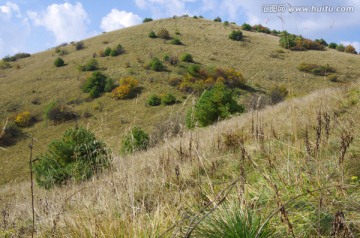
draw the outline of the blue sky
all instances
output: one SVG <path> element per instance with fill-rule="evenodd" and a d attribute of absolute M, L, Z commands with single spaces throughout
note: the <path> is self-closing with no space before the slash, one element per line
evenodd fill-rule
<path fill-rule="evenodd" d="M 334 1 L 326 0 L 254 0 L 250 1 L 240 0 L 133 0 L 123 1 L 109 0 L 65 1 L 43 0 L 12 0 L 4 1 L 0 0 L 0 57 L 20 52 L 34 53 L 45 50 L 65 42 L 76 41 L 110 31 L 140 24 L 145 17 L 156 19 L 186 14 L 192 15 L 201 15 L 209 19 L 219 16 L 223 19 L 240 24 L 246 22 L 250 24 L 262 24 L 272 29 L 285 30 L 311 39 L 322 38 L 329 42 L 352 44 L 360 53 L 360 0 L 338 0 Z M 319 12 L 304 12 L 305 10 L 289 13 L 290 8 L 299 6 L 304 7 L 323 7 Z M 268 5 L 284 4 L 285 8 L 279 12 L 268 12 Z M 331 7 L 336 11 L 337 7 L 351 7 L 350 11 L 343 12 L 339 11 L 335 12 L 327 10 L 324 7 Z"/>

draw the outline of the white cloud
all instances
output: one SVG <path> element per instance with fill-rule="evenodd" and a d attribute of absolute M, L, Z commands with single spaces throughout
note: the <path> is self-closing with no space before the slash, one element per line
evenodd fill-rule
<path fill-rule="evenodd" d="M 34 25 L 38 26 L 42 26 L 49 31 L 53 33 L 57 44 L 76 40 L 80 40 L 88 36 L 87 30 L 87 26 L 89 22 L 88 16 L 81 3 L 77 3 L 73 5 L 69 3 L 62 4 L 53 4 L 48 6 L 45 12 L 40 13 L 31 11 L 28 11 L 29 18 L 33 21 Z"/>
<path fill-rule="evenodd" d="M 31 30 L 26 18 L 22 18 L 20 7 L 14 3 L 10 2 L 6 2 L 4 5 L 0 5 L 0 25 L 5 27 L 0 27 L 0 57 L 7 55 L 11 55 L 20 51 L 23 51 L 31 31 Z"/>
<path fill-rule="evenodd" d="M 132 12 L 120 11 L 116 9 L 112 9 L 111 12 L 104 17 L 102 18 L 100 26 L 102 30 L 107 31 L 111 31 L 119 29 L 126 27 L 134 26 L 135 25 L 140 24 L 142 19 L 137 15 L 133 14 Z"/>
<path fill-rule="evenodd" d="M 189 13 L 189 11 L 186 7 L 186 4 L 189 3 L 199 1 L 197 0 L 135 0 L 136 5 L 140 8 L 145 9 L 150 9 L 153 15 L 158 18 L 163 17 L 167 17 L 175 15 L 180 15 L 184 14 Z"/>
<path fill-rule="evenodd" d="M 345 46 L 350 45 L 351 45 L 355 48 L 357 52 L 360 52 L 360 42 L 358 41 L 351 41 L 353 42 L 347 41 L 341 41 L 339 42 Z"/>
<path fill-rule="evenodd" d="M 6 2 L 5 5 L 0 6 L 0 15 L 3 19 L 4 17 L 8 19 L 12 17 L 13 13 L 16 13 L 17 17 L 19 17 L 21 16 L 20 11 L 20 9 L 17 4 L 9 2 Z"/>

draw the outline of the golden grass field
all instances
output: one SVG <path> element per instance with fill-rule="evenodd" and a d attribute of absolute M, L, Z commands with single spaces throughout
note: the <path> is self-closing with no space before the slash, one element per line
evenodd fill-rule
<path fill-rule="evenodd" d="M 341 53 L 333 50 L 297 52 L 282 50 L 278 45 L 278 37 L 264 34 L 243 31 L 245 38 L 243 42 L 233 42 L 227 38 L 231 30 L 240 28 L 234 25 L 229 26 L 202 19 L 179 18 L 160 20 L 108 33 L 83 41 L 86 48 L 77 52 L 71 44 L 63 48 L 70 53 L 62 57 L 67 65 L 58 69 L 52 64 L 58 56 L 53 49 L 16 61 L 11 69 L 0 70 L 0 120 L 13 117 L 17 112 L 28 111 L 40 118 L 47 103 L 55 98 L 66 102 L 77 98 L 83 103 L 71 106 L 78 115 L 88 111 L 93 116 L 79 119 L 78 123 L 90 129 L 111 148 L 115 157 L 112 170 L 90 181 L 53 189 L 48 191 L 35 186 L 36 237 L 160 237 L 184 237 L 196 220 L 218 204 L 221 210 L 220 197 L 225 203 L 238 204 L 243 209 L 251 209 L 259 213 L 264 219 L 285 204 L 285 211 L 269 218 L 270 227 L 275 230 L 274 237 L 328 237 L 332 231 L 333 218 L 337 211 L 344 212 L 346 225 L 354 237 L 360 234 L 360 198 L 359 181 L 354 178 L 360 176 L 360 128 L 358 124 L 360 99 L 358 79 L 360 75 L 360 56 Z M 164 138 L 154 148 L 128 156 L 119 156 L 121 137 L 133 126 L 140 126 L 153 136 L 164 121 L 176 118 L 178 123 L 184 123 L 184 115 L 195 97 L 178 91 L 167 83 L 168 79 L 181 73 L 181 67 L 167 66 L 168 72 L 155 72 L 144 69 L 143 65 L 154 55 L 162 60 L 164 54 L 179 55 L 191 52 L 195 61 L 204 66 L 233 67 L 242 73 L 250 86 L 259 91 L 267 91 L 276 85 L 283 85 L 290 91 L 289 100 L 261 110 L 253 110 L 206 128 L 200 128 L 190 131 L 183 128 L 177 136 Z M 0 205 L 5 223 L 0 228 L 0 235 L 30 236 L 31 208 L 28 160 L 29 160 L 28 138 L 24 138 L 15 145 L 0 151 Z M 133 75 L 144 89 L 136 99 L 116 101 L 106 95 L 89 102 L 79 87 L 89 73 L 77 71 L 76 66 L 91 58 L 94 53 L 122 43 L 127 53 L 116 57 L 97 58 L 106 73 L 116 80 L 124 76 Z M 35 138 L 34 156 L 44 152 L 48 143 L 61 136 L 64 130 L 75 125 L 73 121 L 55 125 L 44 119 L 23 131 Z M 337 70 L 340 82 L 331 82 L 326 78 L 303 73 L 296 69 L 300 62 L 328 64 Z M 163 93 L 172 91 L 181 102 L 173 106 L 148 107 L 145 103 L 151 93 Z M 156 32 L 165 27 L 173 37 L 178 30 L 183 46 L 175 46 L 161 39 L 150 39 L 147 35 L 152 29 Z M 342 144 L 349 134 L 353 139 L 344 153 Z M 226 196 L 221 192 L 234 181 L 234 185 Z M 239 100 L 244 102 L 251 92 L 244 92 Z M 42 103 L 36 106 L 30 102 L 36 98 Z M 94 105 L 102 105 L 102 111 L 95 110 Z M 343 154 L 345 158 L 343 164 L 338 161 Z M 209 209 L 200 210 L 211 201 Z"/>

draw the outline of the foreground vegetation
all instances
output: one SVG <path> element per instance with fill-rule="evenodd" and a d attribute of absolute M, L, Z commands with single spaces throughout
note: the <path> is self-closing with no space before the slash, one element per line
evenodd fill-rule
<path fill-rule="evenodd" d="M 111 172 L 89 182 L 69 184 L 46 192 L 40 188 L 35 189 L 36 234 L 41 237 L 54 236 L 92 237 L 96 236 L 105 237 L 117 234 L 123 237 L 205 237 L 218 237 L 214 234 L 234 232 L 232 225 L 245 227 L 244 232 L 253 232 L 248 237 L 280 237 L 326 237 L 332 235 L 336 237 L 355 236 L 360 234 L 359 216 L 360 212 L 359 153 L 360 143 L 359 139 L 360 128 L 354 119 L 359 117 L 360 95 L 358 84 L 342 89 L 322 90 L 300 99 L 296 99 L 261 110 L 256 110 L 220 123 L 212 127 L 179 133 L 177 138 L 167 140 L 163 144 L 144 152 L 115 158 Z M 1 234 L 29 235 L 31 217 L 29 183 L 4 186 L 1 191 L 5 200 L 7 194 L 17 194 L 18 200 L 9 202 L 2 208 L 5 215 Z"/>

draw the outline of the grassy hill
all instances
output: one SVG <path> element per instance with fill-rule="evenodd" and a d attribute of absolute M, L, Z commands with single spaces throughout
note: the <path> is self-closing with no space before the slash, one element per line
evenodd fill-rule
<path fill-rule="evenodd" d="M 120 237 L 156 237 L 165 232 L 165 237 L 184 235 L 205 212 L 224 201 L 229 204 L 238 204 L 244 211 L 250 209 L 262 215 L 262 221 L 279 208 L 282 218 L 270 217 L 270 228 L 277 236 L 286 236 L 295 233 L 296 237 L 330 235 L 332 223 L 337 210 L 345 212 L 345 222 L 355 234 L 359 234 L 359 184 L 352 177 L 359 176 L 359 127 L 355 121 L 359 116 L 359 94 L 357 81 L 360 74 L 358 56 L 330 50 L 318 51 L 292 52 L 279 48 L 279 37 L 258 33 L 244 32 L 244 40 L 239 43 L 228 38 L 230 31 L 241 28 L 235 25 L 228 26 L 204 19 L 179 18 L 160 20 L 104 34 L 84 41 L 85 48 L 77 51 L 72 44 L 60 48 L 68 52 L 63 58 L 67 66 L 57 68 L 52 64 L 59 55 L 52 49 L 12 63 L 12 68 L 0 70 L 0 120 L 13 119 L 18 112 L 29 111 L 39 119 L 34 125 L 23 129 L 25 133 L 35 137 L 34 156 L 44 152 L 48 143 L 61 136 L 64 130 L 77 124 L 87 127 L 106 143 L 118 156 L 123 135 L 134 126 L 141 126 L 158 142 L 157 146 L 147 151 L 130 156 L 116 157 L 112 171 L 91 181 L 46 191 L 36 187 L 36 211 L 38 236 L 108 237 L 118 233 Z M 180 63 L 176 66 L 166 65 L 166 72 L 155 72 L 144 67 L 154 56 L 162 60 L 165 54 L 180 56 L 184 53 L 192 54 L 195 62 L 205 67 L 231 67 L 241 72 L 252 90 L 240 90 L 239 101 L 248 105 L 253 95 L 264 95 L 277 85 L 286 86 L 292 99 L 273 107 L 248 112 L 210 127 L 190 131 L 183 129 L 185 114 L 196 96 L 183 92 L 169 85 L 169 79 L 183 76 L 189 63 Z M 1 203 L 9 225 L 3 231 L 13 234 L 29 234 L 31 212 L 27 179 L 28 169 L 29 139 L 25 136 L 14 145 L 1 150 Z M 80 88 L 89 73 L 77 71 L 77 66 L 90 59 L 101 50 L 119 45 L 125 47 L 125 54 L 115 57 L 96 57 L 103 72 L 116 80 L 130 75 L 139 80 L 142 91 L 135 99 L 115 100 L 108 94 L 92 101 Z M 79 116 L 79 120 L 56 124 L 43 119 L 44 107 L 55 98 L 63 101 Z M 340 82 L 332 82 L 326 78 L 300 72 L 297 68 L 301 62 L 328 65 L 336 69 Z M 145 104 L 152 93 L 162 94 L 171 91 L 180 102 L 172 106 L 149 107 Z M 173 37 L 178 37 L 184 45 L 172 45 L 169 40 L 148 38 L 149 31 L 157 32 L 165 27 Z M 180 133 L 174 138 L 160 136 L 169 122 L 180 125 Z M 353 137 L 348 148 L 344 139 Z M 339 159 L 343 154 L 346 160 L 339 164 Z M 280 207 L 286 203 L 285 213 Z M 210 207 L 202 208 L 211 201 Z M 165 231 L 174 224 L 173 230 Z"/>

